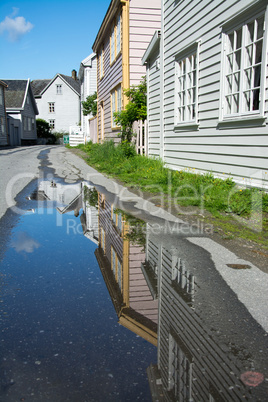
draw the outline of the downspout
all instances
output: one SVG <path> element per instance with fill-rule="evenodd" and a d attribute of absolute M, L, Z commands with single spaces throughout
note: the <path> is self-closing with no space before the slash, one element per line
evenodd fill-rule
<path fill-rule="evenodd" d="M 122 8 L 122 85 L 123 89 L 128 89 L 130 86 L 129 60 L 129 1 L 123 0 L 121 0 Z M 128 102 L 128 100 L 125 94 L 123 94 L 123 109 L 125 109 L 125 107 Z"/>
<path fill-rule="evenodd" d="M 160 157 L 163 161 L 164 159 L 164 146 L 165 142 L 164 139 L 165 135 L 164 128 L 164 78 L 164 39 L 165 35 L 164 26 L 164 0 L 161 0 L 161 27 L 160 48 Z"/>

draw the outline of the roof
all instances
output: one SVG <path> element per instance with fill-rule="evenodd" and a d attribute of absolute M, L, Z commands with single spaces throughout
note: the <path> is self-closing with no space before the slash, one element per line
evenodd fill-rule
<path fill-rule="evenodd" d="M 32 80 L 31 84 L 33 88 L 34 96 L 37 97 L 42 96 L 42 95 L 56 79 L 58 77 L 59 77 L 65 81 L 69 87 L 71 87 L 79 96 L 81 90 L 80 83 L 79 79 L 76 80 L 69 76 L 63 74 L 57 73 L 54 77 L 53 79 L 48 79 Z"/>
<path fill-rule="evenodd" d="M 45 87 L 49 84 L 51 80 L 49 79 L 42 79 L 38 80 L 33 80 L 31 83 L 33 91 L 33 93 L 35 97 L 41 94 L 41 93 Z"/>
<path fill-rule="evenodd" d="M 6 108 L 23 108 L 23 104 L 28 81 L 26 80 L 4 80 L 4 81 L 8 86 L 5 92 L 5 96 Z"/>
<path fill-rule="evenodd" d="M 102 41 L 107 29 L 108 28 L 110 23 L 114 17 L 116 13 L 121 2 L 120 0 L 111 0 L 110 4 L 104 18 L 97 35 L 94 42 L 92 46 L 93 51 L 96 53 L 101 42 Z"/>
<path fill-rule="evenodd" d="M 4 87 L 7 87 L 7 84 L 3 81 L 0 80 L 0 85 Z"/>
<path fill-rule="evenodd" d="M 28 80 L 4 80 L 4 81 L 7 85 L 5 92 L 5 97 L 6 109 L 23 109 L 25 104 L 26 99 L 26 95 L 28 92 L 32 100 L 32 104 L 34 108 L 35 114 L 39 114 L 37 107 L 33 94 L 29 78 Z"/>

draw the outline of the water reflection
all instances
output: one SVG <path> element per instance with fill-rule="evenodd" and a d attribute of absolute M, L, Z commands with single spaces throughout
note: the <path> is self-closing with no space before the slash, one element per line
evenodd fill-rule
<path fill-rule="evenodd" d="M 158 360 L 156 364 L 151 364 L 147 370 L 153 400 L 178 401 L 219 401 L 242 400 L 265 400 L 267 393 L 264 377 L 266 371 L 267 351 L 267 335 L 263 328 L 256 322 L 215 268 L 208 252 L 171 233 L 163 236 L 161 230 L 156 231 L 154 225 L 142 223 L 117 210 L 100 193 L 99 198 L 99 247 L 95 252 L 108 289 L 121 323 L 147 339 L 158 347 Z M 140 245 L 144 236 L 144 248 Z M 156 337 L 156 323 L 158 328 Z"/>
<path fill-rule="evenodd" d="M 47 208 L 47 212 L 43 217 L 43 224 L 49 221 L 52 209 L 57 211 L 56 226 L 64 225 L 69 238 L 63 242 L 71 250 L 76 249 L 75 258 L 69 263 L 83 266 L 87 254 L 74 238 L 81 236 L 89 240 L 106 287 L 119 323 L 128 333 L 148 341 L 147 346 L 135 344 L 137 354 L 128 359 L 129 349 L 128 342 L 133 342 L 133 338 L 118 338 L 118 328 L 108 326 L 112 311 L 107 316 L 103 313 L 110 308 L 104 300 L 105 294 L 97 273 L 89 290 L 95 295 L 90 301 L 84 275 L 80 277 L 76 285 L 74 281 L 75 275 L 59 268 L 65 260 L 62 256 L 52 260 L 55 267 L 45 278 L 44 297 L 51 291 L 55 304 L 49 302 L 46 307 L 49 314 L 46 326 L 62 334 L 61 326 L 66 329 L 65 346 L 73 356 L 68 364 L 71 371 L 79 364 L 84 368 L 80 385 L 79 400 L 115 400 L 192 401 L 240 401 L 245 400 L 266 401 L 267 389 L 265 379 L 267 375 L 267 333 L 255 320 L 217 270 L 208 251 L 185 238 L 162 227 L 159 223 L 141 221 L 118 208 L 118 205 L 88 182 L 69 184 L 45 180 L 40 182 L 38 190 L 29 197 L 29 208 L 40 216 L 42 209 Z M 28 256 L 41 251 L 46 240 L 32 235 L 32 231 L 19 231 L 11 246 L 19 253 L 25 252 Z M 64 311 L 64 318 L 54 311 L 57 303 L 63 303 L 54 284 L 49 291 L 54 273 L 58 277 L 61 293 L 69 292 L 68 311 Z M 151 397 L 142 385 L 138 393 L 135 381 L 131 380 L 130 364 L 140 382 L 146 368 Z M 52 358 L 58 357 L 58 347 L 53 336 L 48 334 L 47 342 L 52 342 Z M 64 391 L 64 398 L 55 400 L 77 400 L 69 385 Z M 103 372 L 106 368 L 110 383 L 95 374 L 97 365 Z M 69 317 L 78 313 L 81 323 L 74 329 Z M 3 383 L 3 394 L 8 395 L 12 383 L 10 379 Z M 56 367 L 56 388 L 59 393 L 58 376 L 66 360 Z M 70 350 L 75 335 L 78 346 L 75 353 Z M 101 353 L 111 354 L 111 359 L 103 363 Z M 157 358 L 153 360 L 151 350 L 157 345 Z M 42 353 L 35 361 L 35 365 L 43 364 Z M 70 278 L 65 284 L 61 284 L 61 274 Z M 45 323 L 44 306 L 39 306 Z M 92 383 L 92 378 L 96 388 L 103 388 L 99 395 Z M 37 282 L 45 274 L 40 270 Z M 89 314 L 90 306 L 94 311 L 93 315 Z M 46 355 L 47 371 L 50 366 Z M 70 383 L 69 372 L 65 376 Z M 76 303 L 80 305 L 79 309 L 74 308 Z M 33 336 L 28 329 L 29 339 Z"/>

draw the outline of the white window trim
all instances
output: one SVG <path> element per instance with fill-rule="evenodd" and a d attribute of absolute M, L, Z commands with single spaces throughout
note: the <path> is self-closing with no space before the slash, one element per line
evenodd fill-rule
<path fill-rule="evenodd" d="M 196 53 L 196 84 L 195 119 L 191 120 L 183 121 L 179 122 L 177 119 L 178 90 L 177 86 L 177 82 L 175 82 L 174 107 L 174 131 L 176 132 L 181 130 L 186 131 L 198 130 L 199 126 L 198 116 L 199 112 L 198 104 L 199 92 L 199 75 L 200 49 L 201 39 L 195 41 L 183 49 L 175 55 L 175 81 L 177 78 L 177 74 L 178 62 L 183 60 L 188 57 Z"/>
<path fill-rule="evenodd" d="M 241 11 L 241 13 L 230 18 L 222 25 L 222 45 L 221 58 L 220 103 L 219 124 L 219 128 L 226 128 L 233 127 L 234 124 L 242 127 L 266 125 L 265 108 L 265 92 L 266 72 L 268 60 L 267 51 L 268 53 L 268 41 L 267 37 L 268 27 L 268 6 L 261 8 L 261 4 L 266 3 L 263 1 L 257 1 L 251 6 Z M 263 51 L 262 49 L 263 61 L 261 67 L 260 98 L 260 107 L 258 111 L 241 112 L 234 114 L 224 115 L 225 93 L 225 82 L 226 62 L 225 45 L 228 35 L 235 30 L 256 19 L 263 14 L 264 17 Z"/>

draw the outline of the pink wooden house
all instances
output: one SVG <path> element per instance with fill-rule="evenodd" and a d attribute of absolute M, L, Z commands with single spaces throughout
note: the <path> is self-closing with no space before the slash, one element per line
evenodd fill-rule
<path fill-rule="evenodd" d="M 141 59 L 155 31 L 161 27 L 161 0 L 128 0 L 124 1 L 118 0 L 111 0 L 110 4 L 92 47 L 97 56 L 97 83 L 98 105 L 97 123 L 98 127 L 98 142 L 111 139 L 117 142 L 120 129 L 115 123 L 113 116 L 114 112 L 119 111 L 126 106 L 127 100 L 123 93 L 123 89 L 127 89 L 132 85 L 136 85 L 140 83 L 142 76 L 146 75 L 146 67 L 141 64 Z"/>

